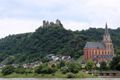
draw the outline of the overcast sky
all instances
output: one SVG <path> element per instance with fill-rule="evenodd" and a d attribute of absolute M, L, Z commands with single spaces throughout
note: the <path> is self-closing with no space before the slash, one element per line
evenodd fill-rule
<path fill-rule="evenodd" d="M 104 28 L 105 23 L 107 22 L 109 27 L 114 29 L 120 26 L 119 21 L 120 23 L 120 0 L 0 0 L 0 38 L 3 37 L 4 37 L 10 34 L 14 34 L 28 32 L 32 32 L 37 28 L 42 25 L 42 21 L 45 20 L 54 21 L 57 19 L 61 20 L 61 21 L 66 29 L 77 30 L 87 29 L 90 27 L 99 27 Z"/>

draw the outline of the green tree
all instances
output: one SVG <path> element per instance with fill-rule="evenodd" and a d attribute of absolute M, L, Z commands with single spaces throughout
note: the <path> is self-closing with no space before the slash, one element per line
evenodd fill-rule
<path fill-rule="evenodd" d="M 20 74 L 25 74 L 26 73 L 26 69 L 22 67 L 19 67 L 15 69 L 15 73 Z"/>
<path fill-rule="evenodd" d="M 120 64 L 120 56 L 118 55 L 119 56 L 114 57 L 110 63 L 110 68 L 113 70 L 120 70 L 119 68 Z"/>
<path fill-rule="evenodd" d="M 93 60 L 88 60 L 86 65 L 86 69 L 91 71 L 94 67 L 94 63 Z"/>
<path fill-rule="evenodd" d="M 100 70 L 107 70 L 108 69 L 107 64 L 106 62 L 101 62 L 100 65 Z"/>
<path fill-rule="evenodd" d="M 78 73 L 80 71 L 81 67 L 82 66 L 78 63 L 74 62 L 71 62 L 67 64 L 68 66 L 68 68 L 69 72 L 76 73 Z"/>
<path fill-rule="evenodd" d="M 51 74 L 56 72 L 56 69 L 52 68 L 48 66 L 49 67 L 45 67 L 42 69 L 42 73 L 45 74 Z"/>
<path fill-rule="evenodd" d="M 36 68 L 35 69 L 35 73 L 40 74 L 48 74 L 55 73 L 56 72 L 56 68 L 53 68 L 47 65 L 42 65 Z"/>
<path fill-rule="evenodd" d="M 61 61 L 57 64 L 58 68 L 64 67 L 66 64 L 66 62 L 65 61 Z"/>
<path fill-rule="evenodd" d="M 120 61 L 116 66 L 116 70 L 120 71 Z"/>
<path fill-rule="evenodd" d="M 42 73 L 42 70 L 43 66 L 41 65 L 37 67 L 36 67 L 34 71 L 35 73 L 40 74 Z"/>
<path fill-rule="evenodd" d="M 61 67 L 61 71 L 63 74 L 67 74 L 65 73 L 69 72 L 69 70 L 67 66 L 63 66 L 65 67 Z"/>
<path fill-rule="evenodd" d="M 6 67 L 2 68 L 2 72 L 0 72 L 4 75 L 7 75 L 12 74 L 15 70 L 16 69 L 12 66 L 4 66 Z"/>
<path fill-rule="evenodd" d="M 81 69 L 81 65 L 79 63 L 73 62 L 68 62 L 65 66 L 61 68 L 62 73 L 72 72 L 73 73 L 78 73 Z"/>

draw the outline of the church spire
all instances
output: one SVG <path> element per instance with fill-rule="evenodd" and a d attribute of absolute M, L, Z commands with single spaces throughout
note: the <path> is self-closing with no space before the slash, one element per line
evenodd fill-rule
<path fill-rule="evenodd" d="M 103 36 L 103 41 L 105 45 L 106 49 L 111 50 L 113 51 L 111 52 L 109 52 L 107 53 L 114 54 L 114 50 L 111 38 L 108 30 L 108 26 L 106 22 L 105 27 L 105 32 Z"/>
<path fill-rule="evenodd" d="M 110 33 L 109 35 L 108 26 L 106 22 L 105 27 L 105 32 L 103 36 L 103 41 L 106 42 L 111 42 Z"/>
<path fill-rule="evenodd" d="M 108 26 L 106 21 L 105 28 L 105 35 L 110 35 L 108 30 Z"/>

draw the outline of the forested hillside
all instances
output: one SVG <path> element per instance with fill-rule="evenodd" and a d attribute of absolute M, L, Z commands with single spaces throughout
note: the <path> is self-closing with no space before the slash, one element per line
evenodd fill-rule
<path fill-rule="evenodd" d="M 28 33 L 14 35 L 10 35 L 4 38 L 0 39 L 0 63 L 6 64 L 19 63 L 26 63 L 35 61 L 40 60 L 42 60 L 45 56 L 49 54 L 64 55 L 69 55 L 75 59 L 80 57 L 83 53 L 83 49 L 87 41 L 98 41 L 102 40 L 102 36 L 104 33 L 104 29 L 98 28 L 100 29 L 92 28 L 91 28 L 87 30 L 77 31 L 73 31 L 64 29 L 63 25 L 59 21 L 55 23 L 52 23 L 54 22 L 48 23 L 43 22 L 43 26 L 41 26 L 37 29 L 34 31 L 36 32 Z M 111 35 L 114 45 L 116 53 L 119 54 L 120 52 L 120 28 L 116 29 L 110 29 L 109 31 Z"/>

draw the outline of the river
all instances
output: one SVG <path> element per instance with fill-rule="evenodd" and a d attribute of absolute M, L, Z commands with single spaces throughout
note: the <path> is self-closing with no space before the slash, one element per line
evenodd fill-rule
<path fill-rule="evenodd" d="M 71 79 L 59 78 L 0 78 L 0 80 L 120 80 L 120 78 L 83 78 Z"/>

